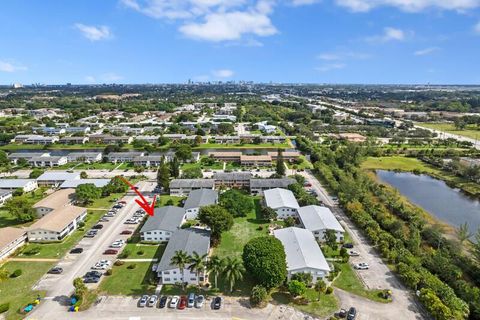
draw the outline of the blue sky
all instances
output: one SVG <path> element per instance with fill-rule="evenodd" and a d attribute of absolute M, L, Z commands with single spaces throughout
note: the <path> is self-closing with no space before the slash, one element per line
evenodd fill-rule
<path fill-rule="evenodd" d="M 247 80 L 262 82 L 353 83 L 385 83 L 480 84 L 480 0 L 169 0 L 91 0 L 73 1 L 51 0 L 17 0 L 3 3 L 0 12 L 0 84 L 23 83 L 63 84 L 67 82 L 84 84 L 93 83 L 180 83 L 188 81 Z"/>

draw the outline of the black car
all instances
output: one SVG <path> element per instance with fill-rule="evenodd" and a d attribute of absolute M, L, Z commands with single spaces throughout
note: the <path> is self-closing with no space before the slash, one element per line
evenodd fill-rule
<path fill-rule="evenodd" d="M 79 254 L 83 252 L 83 248 L 75 248 L 69 251 L 71 252 L 69 253 L 74 254 Z"/>
<path fill-rule="evenodd" d="M 83 282 L 86 283 L 97 283 L 101 280 L 100 279 L 99 277 L 88 277 L 84 278 Z"/>
<path fill-rule="evenodd" d="M 213 309 L 215 310 L 219 310 L 221 307 L 221 297 L 218 297 L 218 296 L 214 298 L 213 303 Z"/>
<path fill-rule="evenodd" d="M 158 306 L 160 308 L 164 308 L 166 306 L 167 300 L 167 296 L 162 296 L 160 299 Z"/>
<path fill-rule="evenodd" d="M 98 229 L 96 230 L 101 229 L 104 227 L 102 224 L 99 224 L 95 225 L 91 228 L 94 229 Z"/>
<path fill-rule="evenodd" d="M 94 277 L 100 278 L 102 275 L 102 273 L 98 271 L 90 271 L 85 274 L 85 278 Z"/>
<path fill-rule="evenodd" d="M 63 271 L 64 270 L 60 267 L 55 267 L 51 269 L 47 272 L 50 274 L 61 274 Z"/>
<path fill-rule="evenodd" d="M 350 249 L 354 247 L 355 246 L 351 243 L 346 243 L 341 246 L 344 248 Z"/>
<path fill-rule="evenodd" d="M 347 316 L 347 320 L 354 320 L 356 317 L 357 312 L 355 308 L 353 307 L 351 307 L 348 312 Z"/>

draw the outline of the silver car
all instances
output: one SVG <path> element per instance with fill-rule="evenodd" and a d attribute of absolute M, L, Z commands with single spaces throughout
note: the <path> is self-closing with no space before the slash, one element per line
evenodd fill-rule
<path fill-rule="evenodd" d="M 148 301 L 148 307 L 154 307 L 156 305 L 158 298 L 158 296 L 156 295 L 152 295 Z"/>
<path fill-rule="evenodd" d="M 139 303 L 139 307 L 145 307 L 149 299 L 149 296 L 147 295 L 143 295 L 140 300 Z"/>

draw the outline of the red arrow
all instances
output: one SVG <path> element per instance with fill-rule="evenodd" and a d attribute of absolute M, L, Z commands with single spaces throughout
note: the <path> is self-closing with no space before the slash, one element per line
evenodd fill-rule
<path fill-rule="evenodd" d="M 118 176 L 121 180 L 127 184 L 141 199 L 142 200 L 136 199 L 135 200 L 135 201 L 140 207 L 144 209 L 147 214 L 151 216 L 154 216 L 154 209 L 156 200 L 156 196 L 155 194 L 152 202 L 150 205 L 148 202 L 138 189 L 134 186 L 127 180 L 123 177 L 122 176 Z"/>

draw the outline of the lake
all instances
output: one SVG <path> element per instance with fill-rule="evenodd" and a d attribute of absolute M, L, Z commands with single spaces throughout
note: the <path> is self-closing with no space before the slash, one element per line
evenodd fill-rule
<path fill-rule="evenodd" d="M 443 221 L 452 226 L 457 227 L 466 222 L 468 223 L 470 231 L 474 234 L 480 227 L 480 201 L 470 198 L 459 190 L 449 187 L 444 181 L 433 178 L 427 175 L 417 175 L 407 172 L 398 172 L 381 170 L 377 170 L 376 172 L 380 181 L 394 187 L 411 202 L 427 211 L 433 216 Z"/>

